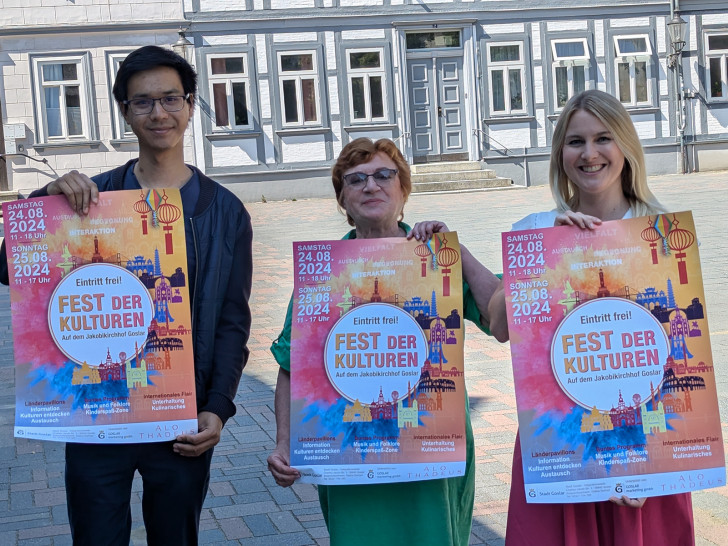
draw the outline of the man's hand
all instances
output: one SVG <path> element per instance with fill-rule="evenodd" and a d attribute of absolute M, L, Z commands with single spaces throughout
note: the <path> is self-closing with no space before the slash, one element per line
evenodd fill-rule
<path fill-rule="evenodd" d="M 267 460 L 268 468 L 275 480 L 277 485 L 283 487 L 287 487 L 293 484 L 300 476 L 299 471 L 289 466 L 289 461 L 288 454 L 277 448 L 268 456 Z"/>
<path fill-rule="evenodd" d="M 97 204 L 99 195 L 98 187 L 89 177 L 74 170 L 48 184 L 47 189 L 48 195 L 65 195 L 71 208 L 78 214 L 84 216 L 88 214 L 90 203 Z"/>
<path fill-rule="evenodd" d="M 173 446 L 174 452 L 187 457 L 196 457 L 212 448 L 220 441 L 221 433 L 223 426 L 221 419 L 215 413 L 202 411 L 198 415 L 198 433 L 178 436 Z"/>

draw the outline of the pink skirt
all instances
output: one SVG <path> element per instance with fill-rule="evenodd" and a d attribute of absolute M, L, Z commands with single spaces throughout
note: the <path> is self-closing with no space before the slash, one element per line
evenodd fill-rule
<path fill-rule="evenodd" d="M 673 546 L 693 546 L 695 542 L 691 495 L 687 493 L 648 498 L 643 507 L 638 509 L 616 505 L 610 501 L 566 504 L 527 504 L 525 495 L 520 438 L 517 434 L 513 458 L 512 477 L 506 535 L 506 546 L 654 546 L 658 545 Z"/>

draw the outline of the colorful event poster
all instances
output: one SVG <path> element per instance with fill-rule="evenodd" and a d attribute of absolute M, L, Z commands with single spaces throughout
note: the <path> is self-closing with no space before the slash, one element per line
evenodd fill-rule
<path fill-rule="evenodd" d="M 504 275 L 527 502 L 538 503 L 602 501 L 614 496 L 653 497 L 725 485 L 724 453 L 697 239 L 691 212 L 680 212 L 604 223 L 593 230 L 560 227 L 503 233 Z"/>
<path fill-rule="evenodd" d="M 436 234 L 427 244 L 396 238 L 293 243 L 295 282 L 292 309 L 291 376 L 291 465 L 300 471 L 303 482 L 333 485 L 414 481 L 460 476 L 465 473 L 465 401 L 463 355 L 463 301 L 460 250 L 456 233 Z"/>
<path fill-rule="evenodd" d="M 87 443 L 119 443 L 171 441 L 179 434 L 197 431 L 193 357 L 184 224 L 179 190 L 111 191 L 100 194 L 98 205 L 91 206 L 88 216 L 82 217 L 73 212 L 63 195 L 3 203 L 10 289 L 16 375 L 15 437 Z"/>

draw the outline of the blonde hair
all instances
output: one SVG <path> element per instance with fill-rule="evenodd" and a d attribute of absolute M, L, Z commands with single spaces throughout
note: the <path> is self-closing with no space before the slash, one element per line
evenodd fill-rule
<path fill-rule="evenodd" d="M 625 160 L 621 178 L 622 191 L 629 202 L 633 216 L 643 216 L 666 211 L 648 187 L 647 183 L 644 153 L 629 113 L 615 97 L 599 90 L 587 90 L 571 98 L 560 115 L 553 135 L 549 174 L 549 182 L 558 211 L 574 210 L 578 209 L 580 197 L 578 187 L 567 177 L 563 164 L 563 151 L 567 128 L 574 113 L 580 110 L 586 111 L 599 119 L 610 132 L 616 144 L 624 156 Z"/>
<path fill-rule="evenodd" d="M 360 137 L 347 144 L 340 153 L 332 169 L 332 182 L 335 192 L 339 210 L 346 215 L 349 225 L 355 226 L 353 218 L 346 212 L 343 201 L 343 173 L 352 167 L 369 162 L 378 153 L 383 153 L 395 163 L 397 170 L 401 188 L 404 197 L 403 206 L 412 190 L 410 167 L 400 151 L 392 140 L 384 138 L 374 141 L 365 137 Z M 404 214 L 402 209 L 397 220 L 402 221 Z"/>

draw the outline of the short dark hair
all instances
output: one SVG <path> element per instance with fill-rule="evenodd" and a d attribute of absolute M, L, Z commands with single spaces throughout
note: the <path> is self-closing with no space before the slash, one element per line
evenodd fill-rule
<path fill-rule="evenodd" d="M 123 111 L 124 109 L 122 102 L 128 99 L 128 82 L 131 77 L 140 72 L 161 67 L 169 67 L 175 69 L 179 75 L 185 94 L 196 94 L 197 88 L 197 74 L 191 65 L 183 58 L 171 50 L 153 45 L 148 45 L 131 52 L 120 65 L 113 88 L 113 94 Z"/>

